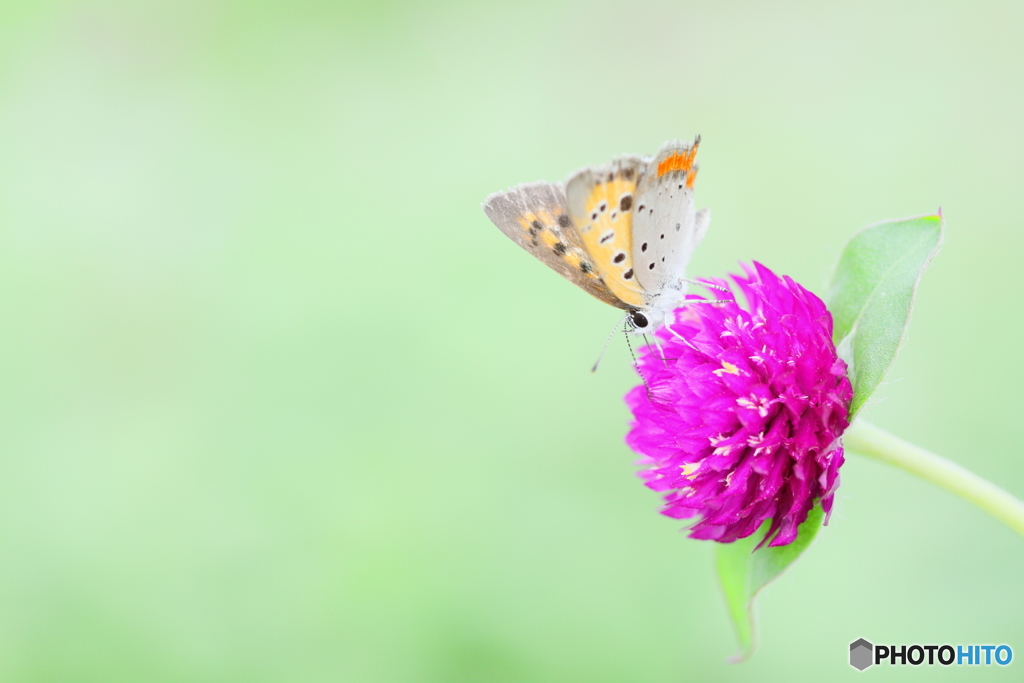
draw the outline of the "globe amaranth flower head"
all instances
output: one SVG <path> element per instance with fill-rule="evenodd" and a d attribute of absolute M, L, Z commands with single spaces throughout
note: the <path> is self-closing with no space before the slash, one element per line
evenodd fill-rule
<path fill-rule="evenodd" d="M 658 345 L 641 348 L 637 368 L 646 383 L 629 391 L 625 399 L 635 418 L 625 442 L 643 457 L 639 474 L 650 488 L 664 494 L 663 514 L 676 519 L 700 518 L 689 530 L 692 538 L 729 542 L 752 535 L 768 518 L 772 521 L 762 543 L 783 546 L 795 540 L 798 528 L 818 500 L 828 515 L 844 458 L 840 437 L 847 426 L 852 390 L 845 363 L 838 357 L 832 339 L 832 317 L 821 300 L 788 277 L 781 277 L 757 262 L 744 268 L 746 276 L 730 276 L 747 300 L 746 310 L 736 302 L 691 305 L 676 310 L 674 322 L 656 332 Z M 729 291 L 733 291 L 725 280 L 705 280 Z"/>

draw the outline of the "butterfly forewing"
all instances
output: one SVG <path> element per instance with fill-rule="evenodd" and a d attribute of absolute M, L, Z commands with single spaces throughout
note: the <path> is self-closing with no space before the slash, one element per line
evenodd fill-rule
<path fill-rule="evenodd" d="M 569 215 L 573 224 L 605 285 L 619 300 L 630 307 L 642 308 L 648 303 L 644 288 L 637 280 L 631 250 L 632 221 L 637 183 L 645 168 L 644 162 L 638 157 L 619 158 L 604 166 L 584 169 L 574 174 L 565 184 Z"/>
<path fill-rule="evenodd" d="M 603 282 L 593 260 L 588 254 L 570 219 L 564 190 L 560 185 L 542 182 L 518 185 L 507 192 L 496 193 L 488 197 L 483 206 L 485 213 L 502 232 L 541 261 L 595 297 L 613 306 L 626 308 L 625 304 L 616 297 Z"/>
<path fill-rule="evenodd" d="M 707 227 L 708 213 L 696 213 L 693 196 L 693 185 L 698 171 L 694 160 L 699 139 L 690 144 L 673 141 L 665 143 L 641 179 L 637 189 L 634 206 L 632 245 L 636 278 L 646 291 L 661 292 L 668 285 L 685 276 L 686 265 Z"/>

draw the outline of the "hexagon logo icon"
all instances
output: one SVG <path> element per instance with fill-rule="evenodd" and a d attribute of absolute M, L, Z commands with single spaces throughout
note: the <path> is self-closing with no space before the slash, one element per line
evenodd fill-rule
<path fill-rule="evenodd" d="M 850 650 L 849 661 L 850 665 L 860 671 L 864 670 L 873 664 L 873 644 L 864 639 L 860 638 L 850 644 Z"/>

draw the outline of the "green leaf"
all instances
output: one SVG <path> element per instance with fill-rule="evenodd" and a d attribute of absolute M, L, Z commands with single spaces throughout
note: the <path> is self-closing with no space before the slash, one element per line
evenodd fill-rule
<path fill-rule="evenodd" d="M 877 387 L 893 362 L 905 332 L 919 279 L 940 245 L 942 234 L 941 214 L 880 223 L 864 229 L 852 239 L 842 253 L 827 298 L 827 305 L 833 316 L 835 341 L 840 354 L 849 365 L 854 391 L 850 419 Z M 731 661 L 743 661 L 752 654 L 755 644 L 753 605 L 759 591 L 783 572 L 812 542 L 823 523 L 823 510 L 817 505 L 801 525 L 795 540 L 786 546 L 755 548 L 767 531 L 770 521 L 751 537 L 729 544 L 716 544 L 716 570 L 742 651 Z"/>
<path fill-rule="evenodd" d="M 940 214 L 879 223 L 866 228 L 852 238 L 842 253 L 833 278 L 826 301 L 834 322 L 833 337 L 840 355 L 849 365 L 854 394 L 850 409 L 850 420 L 878 386 L 893 362 L 907 327 L 918 281 L 938 249 L 942 235 L 942 219 Z"/>
<path fill-rule="evenodd" d="M 770 520 L 766 522 L 759 531 L 744 539 L 726 544 L 716 544 L 716 570 L 741 649 L 739 654 L 729 660 L 737 663 L 748 658 L 754 652 L 755 636 L 753 618 L 753 600 L 760 590 L 779 575 L 808 547 L 822 525 L 823 511 L 818 504 L 809 513 L 807 519 L 799 526 L 797 538 L 785 546 L 754 549 L 764 536 L 770 524 Z"/>

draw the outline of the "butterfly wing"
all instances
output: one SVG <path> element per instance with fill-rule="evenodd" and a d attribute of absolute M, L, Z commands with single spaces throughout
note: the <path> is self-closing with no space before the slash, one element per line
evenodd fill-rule
<path fill-rule="evenodd" d="M 561 275 L 603 302 L 621 308 L 628 307 L 612 293 L 602 280 L 573 225 L 568 213 L 565 193 L 561 185 L 541 182 L 518 185 L 508 191 L 491 194 L 483 204 L 484 212 L 501 231 L 515 242 Z"/>
<path fill-rule="evenodd" d="M 565 185 L 569 215 L 598 273 L 613 295 L 630 307 L 641 308 L 646 306 L 649 298 L 635 276 L 631 243 L 634 195 L 646 164 L 638 157 L 623 157 L 601 167 L 582 169 L 571 176 Z"/>
<path fill-rule="evenodd" d="M 671 140 L 664 144 L 640 181 L 637 190 L 633 220 L 632 246 L 637 280 L 649 292 L 659 292 L 685 275 L 685 269 L 696 247 L 706 232 L 710 217 L 707 211 L 696 212 L 693 197 L 693 185 L 698 171 L 694 160 L 699 142 L 699 137 L 691 144 Z"/>

